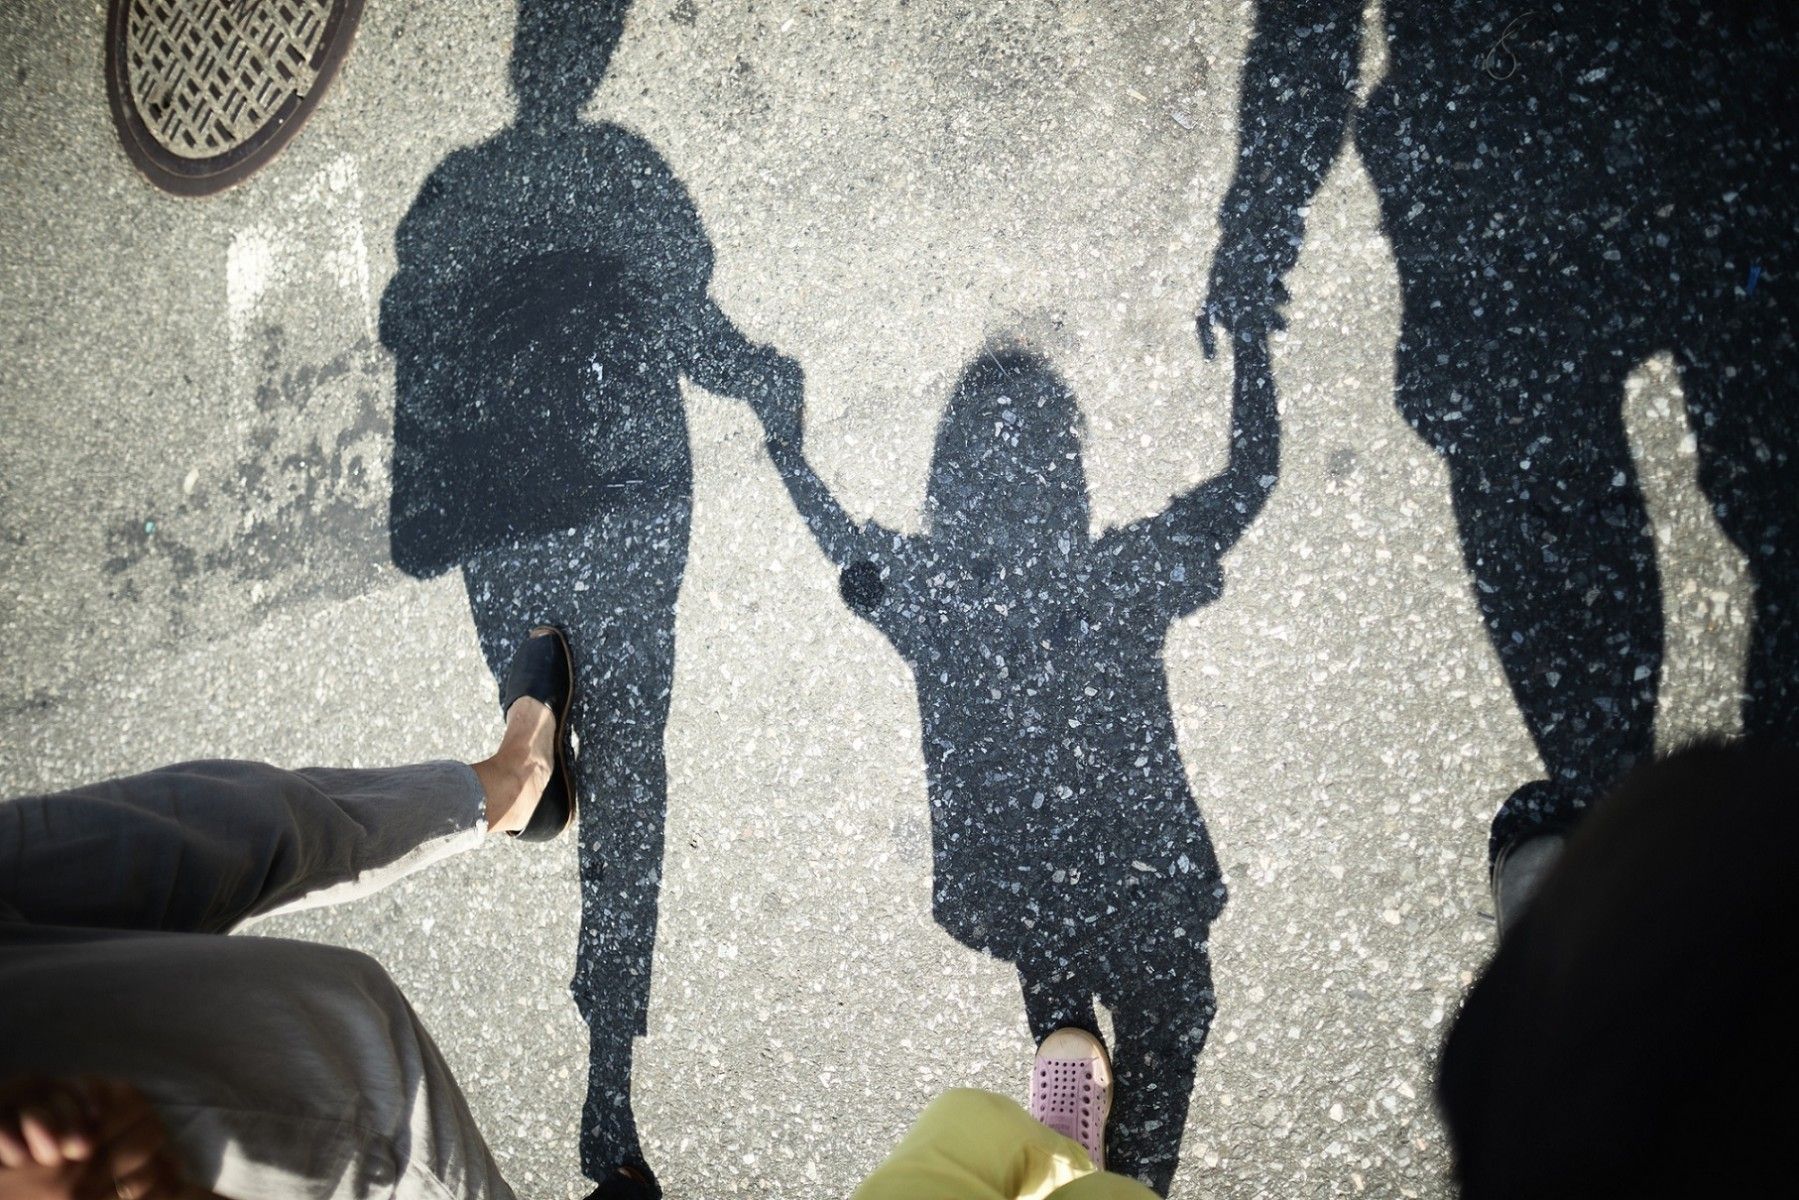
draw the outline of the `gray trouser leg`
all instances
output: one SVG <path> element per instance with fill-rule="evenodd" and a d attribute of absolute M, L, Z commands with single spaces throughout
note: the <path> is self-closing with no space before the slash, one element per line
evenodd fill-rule
<path fill-rule="evenodd" d="M 103 1075 L 131 1080 L 152 1098 L 197 1182 L 238 1200 L 301 1197 L 311 1200 L 512 1200 L 448 1067 L 399 989 L 372 958 L 341 948 L 272 938 L 203 936 L 192 931 L 225 931 L 261 915 L 362 896 L 410 871 L 479 844 L 485 833 L 481 788 L 469 767 L 454 762 L 372 771 L 285 771 L 249 763 L 194 763 L 55 795 L 0 802 L 0 914 L 0 995 L 0 1074 Z"/>
<path fill-rule="evenodd" d="M 54 794 L 0 801 L 0 904 L 33 924 L 113 929 L 225 932 L 254 917 L 358 898 L 435 861 L 477 845 L 484 835 L 482 792 L 467 764 L 444 762 L 371 770 L 311 769 L 292 771 L 252 762 L 202 760 Z"/>

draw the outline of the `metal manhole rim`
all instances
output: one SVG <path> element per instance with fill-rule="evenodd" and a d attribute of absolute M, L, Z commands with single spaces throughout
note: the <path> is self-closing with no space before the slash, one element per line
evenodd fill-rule
<path fill-rule="evenodd" d="M 125 55 L 131 0 L 111 0 L 108 6 L 105 64 L 108 98 L 117 133 L 128 158 L 156 187 L 181 196 L 212 195 L 242 180 L 276 157 L 303 125 L 331 85 L 354 40 L 365 0 L 335 0 L 315 52 L 314 77 L 310 87 L 289 97 L 247 140 L 216 155 L 204 158 L 182 158 L 155 137 L 133 100 Z"/>

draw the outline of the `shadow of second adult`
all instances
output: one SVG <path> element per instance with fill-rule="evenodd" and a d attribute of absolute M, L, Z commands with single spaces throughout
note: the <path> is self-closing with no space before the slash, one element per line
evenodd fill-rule
<path fill-rule="evenodd" d="M 662 866 L 667 783 L 663 744 L 675 662 L 675 608 L 687 556 L 694 471 L 680 383 L 685 377 L 718 394 L 747 398 L 798 379 L 797 366 L 746 340 L 708 297 L 713 251 L 691 197 L 653 146 L 623 127 L 581 119 L 623 34 L 630 0 L 520 0 L 511 69 L 517 119 L 490 139 L 452 154 L 431 174 L 395 235 L 397 271 L 383 298 L 381 334 L 397 365 L 391 532 L 394 563 L 421 579 L 460 568 L 485 657 L 498 679 L 530 626 L 551 621 L 567 630 L 579 677 L 576 717 L 582 915 L 572 993 L 591 1031 L 591 1061 L 581 1138 L 582 1168 L 595 1180 L 643 1159 L 631 1102 L 633 1040 L 645 1033 Z"/>
<path fill-rule="evenodd" d="M 1400 285 L 1402 326 L 1394 354 L 1396 407 L 1445 467 L 1471 593 L 1544 771 L 1514 791 L 1493 820 L 1489 851 L 1574 824 L 1587 804 L 1654 749 L 1666 636 L 1660 555 L 1625 417 L 1626 379 L 1651 356 L 1665 353 L 1677 367 L 1700 487 L 1719 526 L 1745 559 L 1754 592 L 1740 706 L 1744 732 L 1792 742 L 1799 733 L 1799 512 L 1791 475 L 1799 459 L 1799 421 L 1790 395 L 1799 364 L 1788 282 L 1795 229 L 1790 188 L 1799 166 L 1799 11 L 1791 6 L 1692 0 L 1544 6 L 1389 0 L 1370 23 L 1368 0 L 1297 4 L 1261 2 L 1241 78 L 1238 169 L 1223 204 L 1208 312 L 1238 332 L 1277 325 L 1313 198 L 1345 148 L 1354 147 L 1375 189 Z M 1366 30 L 1385 36 L 1387 71 L 1363 102 L 1355 95 Z"/>

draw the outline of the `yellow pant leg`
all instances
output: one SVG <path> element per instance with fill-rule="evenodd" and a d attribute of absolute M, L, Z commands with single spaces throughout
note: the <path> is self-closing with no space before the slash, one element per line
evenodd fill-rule
<path fill-rule="evenodd" d="M 1134 1179 L 1112 1173 L 1096 1171 L 1055 1190 L 1048 1200 L 1161 1200 L 1157 1193 Z"/>
<path fill-rule="evenodd" d="M 1155 1193 L 1123 1177 L 1096 1172 L 1086 1152 L 1077 1144 L 1045 1127 L 1011 1099 L 975 1089 L 952 1089 L 931 1102 L 886 1161 L 855 1191 L 852 1200 L 1046 1200 L 1053 1192 L 1059 1200 L 1156 1200 Z M 1082 1188 L 1077 1192 L 1058 1191 L 1072 1185 Z"/>

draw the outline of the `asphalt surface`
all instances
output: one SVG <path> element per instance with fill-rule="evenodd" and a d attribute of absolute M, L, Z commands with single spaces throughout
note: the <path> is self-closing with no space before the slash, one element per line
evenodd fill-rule
<path fill-rule="evenodd" d="M 224 195 L 188 201 L 155 192 L 118 150 L 100 68 L 104 16 L 97 6 L 26 6 L 0 30 L 0 197 L 0 792 L 47 790 L 177 759 L 216 755 L 335 766 L 482 755 L 497 737 L 492 680 L 459 575 L 419 581 L 394 568 L 387 541 L 395 377 L 378 328 L 399 225 L 437 164 L 507 125 L 510 4 L 370 4 L 344 69 L 309 124 L 274 163 Z M 1127 525 L 1224 466 L 1230 441 L 1230 355 L 1207 361 L 1194 336 L 1237 149 L 1238 79 L 1254 16 L 1247 5 L 640 3 L 587 116 L 631 129 L 657 150 L 692 198 L 715 254 L 710 294 L 749 340 L 774 345 L 805 368 L 807 453 L 848 510 L 907 532 L 922 528 L 935 429 L 963 369 L 993 339 L 1028 340 L 1078 398 L 1092 529 Z M 1401 292 L 1373 185 L 1356 155 L 1343 154 L 1311 202 L 1283 332 L 1270 346 L 1282 425 L 1279 481 L 1260 516 L 1222 560 L 1222 595 L 1172 625 L 1162 654 L 1178 751 L 1231 895 L 1209 938 L 1218 1009 L 1191 1096 L 1175 1196 L 1446 1196 L 1447 1150 L 1429 1101 L 1433 1054 L 1495 938 L 1486 888 L 1486 827 L 1498 803 L 1542 769 L 1482 623 L 1458 544 L 1447 470 L 1393 406 Z M 839 579 L 784 490 L 749 407 L 686 381 L 693 524 L 676 614 L 660 920 L 632 1095 L 643 1146 L 671 1196 L 846 1194 L 937 1091 L 966 1084 L 1022 1096 L 1032 1041 L 1013 968 L 954 939 L 932 919 L 933 848 L 918 693 L 907 661 L 839 598 Z M 581 903 L 577 855 L 568 840 L 485 849 L 354 906 L 275 921 L 257 931 L 344 943 L 380 957 L 431 1028 L 520 1195 L 577 1195 L 588 1035 L 569 997 Z M 1666 630 L 1656 742 L 1735 727 L 1751 600 L 1743 559 L 1710 517 L 1671 356 L 1630 363 L 1623 409 L 1660 563 Z M 1373 21 L 1361 50 L 1359 95 L 1387 68 Z"/>

